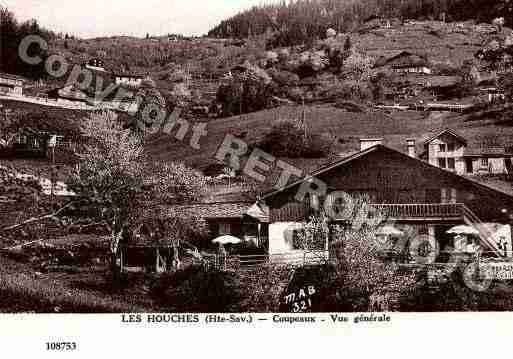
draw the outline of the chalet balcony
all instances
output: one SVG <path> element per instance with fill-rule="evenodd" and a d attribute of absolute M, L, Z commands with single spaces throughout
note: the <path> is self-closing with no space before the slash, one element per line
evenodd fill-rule
<path fill-rule="evenodd" d="M 443 221 L 462 220 L 464 216 L 464 211 L 465 205 L 460 203 L 438 204 L 425 204 L 373 204 L 372 206 L 383 213 L 387 218 L 399 220 L 409 220 L 413 221 L 418 220 L 434 220 Z"/>
<path fill-rule="evenodd" d="M 435 203 L 431 204 L 427 203 L 411 203 L 409 204 L 372 204 L 371 206 L 380 211 L 387 218 L 392 220 L 411 221 L 459 222 L 464 221 L 465 205 L 461 203 L 448 203 L 450 204 Z M 308 218 L 315 213 L 314 210 L 301 203 L 295 202 L 290 202 L 279 208 L 270 210 L 270 222 L 301 222 Z M 334 221 L 343 220 L 339 218 L 334 218 Z"/>

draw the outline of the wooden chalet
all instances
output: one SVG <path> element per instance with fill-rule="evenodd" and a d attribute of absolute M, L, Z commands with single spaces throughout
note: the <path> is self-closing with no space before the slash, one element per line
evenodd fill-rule
<path fill-rule="evenodd" d="M 376 143 L 377 139 L 369 139 L 367 146 L 361 151 L 317 170 L 305 178 L 266 195 L 254 206 L 260 210 L 253 217 L 268 225 L 268 243 L 265 249 L 270 255 L 302 253 L 302 249 L 297 247 L 294 242 L 294 233 L 302 228 L 303 223 L 330 198 L 329 194 L 336 191 L 342 191 L 352 196 L 365 196 L 369 199 L 371 207 L 379 209 L 394 226 L 404 232 L 408 231 L 429 237 L 430 246 L 439 250 L 439 255 L 430 261 L 443 262 L 448 260 L 448 253 L 454 252 L 460 248 L 453 235 L 446 232 L 454 226 L 465 224 L 479 228 L 479 245 L 487 255 L 501 257 L 505 255 L 511 256 L 511 225 L 513 221 L 513 196 L 432 165 L 414 157 L 414 141 L 410 141 L 409 154 L 405 154 Z M 295 200 L 299 187 L 311 177 L 321 180 L 327 185 L 328 192 L 326 197 L 310 196 L 306 202 L 300 203 Z M 509 234 L 506 238 L 495 238 L 495 232 L 486 230 L 495 226 L 506 226 Z M 334 223 L 344 223 L 341 218 L 332 218 Z"/>

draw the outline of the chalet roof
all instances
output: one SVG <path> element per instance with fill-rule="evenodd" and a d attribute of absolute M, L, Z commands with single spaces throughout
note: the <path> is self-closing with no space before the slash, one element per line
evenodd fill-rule
<path fill-rule="evenodd" d="M 191 218 L 214 219 L 232 219 L 242 218 L 246 211 L 248 210 L 252 203 L 250 202 L 214 202 L 212 203 L 201 203 L 185 205 L 168 206 L 164 210 L 165 213 L 170 216 Z"/>
<path fill-rule="evenodd" d="M 124 72 L 114 72 L 111 74 L 115 77 L 132 78 L 142 79 L 146 76 L 140 73 Z"/>
<path fill-rule="evenodd" d="M 407 51 L 400 51 L 400 52 L 387 56 L 383 56 L 379 58 L 376 62 L 374 67 L 380 67 L 388 65 L 395 67 L 406 67 L 413 66 L 417 67 L 422 66 L 427 66 L 428 64 L 427 58 L 424 55 Z"/>
<path fill-rule="evenodd" d="M 451 129 L 445 129 L 439 132 L 427 139 L 424 143 L 426 145 L 435 139 L 439 137 L 444 134 L 448 134 L 458 139 L 462 142 L 466 144 L 467 142 L 467 140 L 463 137 Z"/>
<path fill-rule="evenodd" d="M 415 161 L 421 166 L 438 171 L 445 176 L 454 177 L 461 181 L 465 181 L 470 185 L 501 195 L 507 196 L 509 200 L 513 202 L 513 197 L 510 193 L 506 193 L 495 188 L 493 188 L 475 180 L 464 177 L 457 174 L 440 168 L 430 164 L 417 158 L 413 158 L 401 152 L 382 145 L 377 145 L 364 150 L 340 160 L 327 165 L 313 172 L 309 175 L 282 188 L 268 193 L 262 197 L 262 200 L 266 200 L 284 191 L 299 185 L 305 181 L 323 174 L 341 166 L 351 163 L 351 162 L 376 152 L 387 152 L 404 158 L 405 163 Z"/>
<path fill-rule="evenodd" d="M 462 78 L 458 76 L 432 76 L 426 81 L 425 86 L 429 88 L 438 88 L 451 87 L 455 86 L 462 81 Z"/>
<path fill-rule="evenodd" d="M 271 197 L 276 194 L 300 184 L 310 179 L 333 169 L 347 163 L 364 156 L 369 153 L 373 152 L 377 149 L 385 146 L 381 145 L 377 145 L 356 153 L 337 161 L 322 167 L 314 171 L 308 175 L 303 178 L 277 190 L 275 190 L 264 195 L 262 198 L 264 200 Z"/>

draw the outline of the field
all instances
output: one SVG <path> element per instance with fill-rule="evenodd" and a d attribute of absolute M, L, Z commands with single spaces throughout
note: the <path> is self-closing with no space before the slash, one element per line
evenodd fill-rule
<path fill-rule="evenodd" d="M 445 23 L 433 21 L 425 21 L 401 26 L 393 26 L 388 29 L 384 28 L 372 30 L 352 37 L 353 43 L 359 48 L 365 50 L 367 54 L 377 57 L 400 51 L 407 51 L 424 54 L 435 64 L 446 64 L 459 67 L 466 60 L 472 60 L 476 51 L 482 47 L 489 35 L 486 31 L 482 31 L 479 27 L 470 22 L 462 23 Z"/>
<path fill-rule="evenodd" d="M 244 139 L 249 144 L 257 144 L 264 138 L 274 123 L 281 119 L 300 119 L 304 111 L 308 130 L 312 133 L 324 134 L 331 139 L 333 155 L 338 156 L 359 150 L 359 138 L 382 137 L 385 145 L 402 151 L 406 150 L 406 138 L 413 138 L 417 139 L 418 150 L 422 151 L 422 142 L 438 131 L 451 127 L 473 142 L 477 143 L 492 135 L 505 144 L 513 138 L 513 123 L 497 119 L 494 115 L 484 113 L 465 115 L 453 113 L 421 112 L 409 111 L 389 113 L 370 109 L 365 112 L 349 112 L 327 105 L 316 106 L 289 106 L 223 119 L 208 121 L 207 134 L 200 142 L 201 150 L 196 150 L 188 145 L 188 135 L 182 143 L 171 136 L 163 135 L 150 142 L 147 149 L 154 159 L 165 161 L 183 161 L 189 165 L 199 168 L 203 168 L 215 162 L 213 157 L 226 134 L 233 134 Z"/>

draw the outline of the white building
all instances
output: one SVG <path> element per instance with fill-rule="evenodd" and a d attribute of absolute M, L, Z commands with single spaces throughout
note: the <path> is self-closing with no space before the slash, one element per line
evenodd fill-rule
<path fill-rule="evenodd" d="M 433 165 L 461 175 L 490 174 L 504 174 L 511 171 L 513 154 L 507 152 L 505 147 L 497 146 L 482 146 L 471 143 L 451 129 L 445 129 L 427 140 L 424 144 L 425 151 L 424 156 L 426 161 Z"/>
<path fill-rule="evenodd" d="M 127 73 L 114 73 L 113 76 L 117 85 L 123 85 L 131 87 L 137 87 L 141 86 L 144 77 L 143 75 Z"/>
<path fill-rule="evenodd" d="M 26 80 L 21 77 L 14 75 L 4 73 L 0 73 L 0 94 L 14 96 L 23 96 L 23 86 Z"/>
<path fill-rule="evenodd" d="M 105 71 L 105 65 L 103 60 L 98 58 L 93 58 L 89 60 L 85 66 L 87 68 L 92 70 L 101 71 Z"/>

